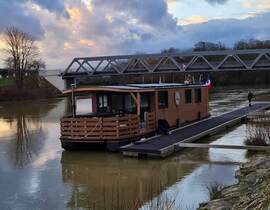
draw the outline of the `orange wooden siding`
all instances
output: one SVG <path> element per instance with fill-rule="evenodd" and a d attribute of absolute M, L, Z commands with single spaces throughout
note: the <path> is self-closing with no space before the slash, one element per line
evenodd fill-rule
<path fill-rule="evenodd" d="M 163 119 L 167 120 L 171 127 L 172 126 L 176 126 L 176 122 L 178 118 L 181 123 L 187 122 L 194 121 L 198 119 L 198 113 L 202 114 L 201 115 L 201 118 L 205 118 L 209 115 L 208 108 L 208 91 L 207 87 L 200 87 L 201 89 L 201 100 L 203 100 L 199 103 L 195 103 L 195 90 L 194 86 L 189 88 L 183 88 L 169 89 L 168 92 L 168 108 L 160 109 L 158 107 L 158 90 L 156 93 L 156 109 L 157 117 L 156 115 L 157 120 L 159 119 Z M 188 89 L 192 90 L 192 103 L 186 103 L 185 100 L 185 90 L 186 90 Z M 175 100 L 175 92 L 179 92 L 180 94 L 180 103 L 177 107 Z"/>

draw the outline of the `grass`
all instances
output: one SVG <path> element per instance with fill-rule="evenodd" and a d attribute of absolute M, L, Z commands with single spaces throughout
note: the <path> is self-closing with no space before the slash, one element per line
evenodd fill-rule
<path fill-rule="evenodd" d="M 247 123 L 247 137 L 244 143 L 251 146 L 253 145 L 256 146 L 265 146 L 269 145 L 270 141 L 270 122 L 267 121 L 270 120 L 270 119 L 266 118 L 267 117 L 266 114 L 264 118 L 252 120 Z M 263 119 L 264 119 L 264 121 L 260 120 Z"/>
<path fill-rule="evenodd" d="M 7 78 L 1 78 L 0 81 L 0 87 L 8 86 L 13 84 L 14 83 L 13 79 Z"/>

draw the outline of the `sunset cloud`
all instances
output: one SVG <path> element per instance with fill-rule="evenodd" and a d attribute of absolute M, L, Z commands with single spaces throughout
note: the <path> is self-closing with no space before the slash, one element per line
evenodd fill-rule
<path fill-rule="evenodd" d="M 203 23 L 207 21 L 204 17 L 200 16 L 192 16 L 186 19 L 178 19 L 178 24 L 181 25 L 197 24 Z"/>
<path fill-rule="evenodd" d="M 250 9 L 254 9 L 258 11 L 266 11 L 270 9 L 270 1 L 268 0 L 242 0 L 241 2 L 242 6 Z"/>

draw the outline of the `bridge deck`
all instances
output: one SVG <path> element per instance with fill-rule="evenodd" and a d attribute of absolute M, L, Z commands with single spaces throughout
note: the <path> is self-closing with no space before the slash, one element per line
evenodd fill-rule
<path fill-rule="evenodd" d="M 238 124 L 242 120 L 250 113 L 256 111 L 264 110 L 270 108 L 270 102 L 265 103 L 263 102 L 261 103 L 256 103 L 251 107 L 244 107 L 222 115 L 204 120 L 176 130 L 172 131 L 170 135 L 156 136 L 146 140 L 133 144 L 128 145 L 121 148 L 123 155 L 136 157 L 140 156 L 155 157 L 165 157 L 181 149 L 176 145 L 181 142 L 184 143 L 193 142 L 205 136 L 213 134 L 228 127 Z"/>

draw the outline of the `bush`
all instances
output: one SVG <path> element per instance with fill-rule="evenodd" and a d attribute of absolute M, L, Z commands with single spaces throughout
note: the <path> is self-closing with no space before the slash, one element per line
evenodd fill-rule
<path fill-rule="evenodd" d="M 269 145 L 270 141 L 270 121 L 267 116 L 268 115 L 260 115 L 260 117 L 254 118 L 252 118 L 249 122 L 248 120 L 247 129 L 247 137 L 244 143 L 247 145 L 264 146 L 265 146 Z"/>

